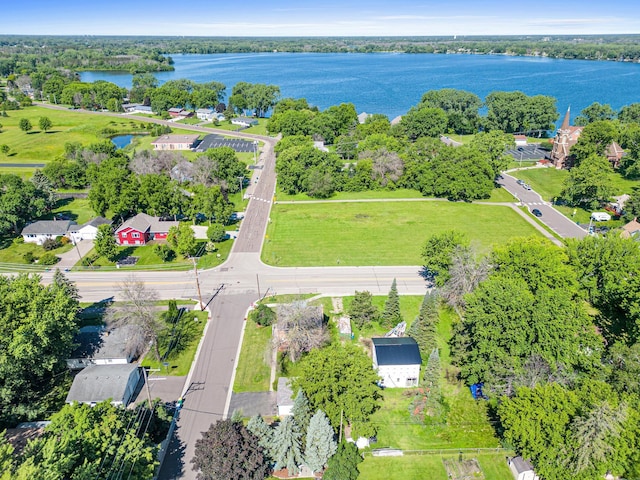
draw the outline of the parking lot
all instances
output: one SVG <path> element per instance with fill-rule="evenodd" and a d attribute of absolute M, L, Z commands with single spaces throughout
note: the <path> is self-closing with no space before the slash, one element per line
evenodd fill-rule
<path fill-rule="evenodd" d="M 220 135 L 210 134 L 205 136 L 195 149 L 196 152 L 204 152 L 211 148 L 225 147 L 230 147 L 235 151 L 241 153 L 247 153 L 254 152 L 255 147 L 254 142 L 240 139 L 226 138 Z"/>
<path fill-rule="evenodd" d="M 539 160 L 544 159 L 549 152 L 540 148 L 538 144 L 527 144 L 529 145 L 518 147 L 513 149 L 507 150 L 507 154 L 511 156 L 517 161 L 526 161 Z"/>

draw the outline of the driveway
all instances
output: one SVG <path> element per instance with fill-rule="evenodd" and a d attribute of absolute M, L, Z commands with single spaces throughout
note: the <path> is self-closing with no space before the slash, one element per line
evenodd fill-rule
<path fill-rule="evenodd" d="M 76 243 L 75 247 L 68 251 L 62 254 L 56 256 L 61 260 L 54 266 L 57 268 L 64 269 L 68 268 L 72 268 L 81 258 L 88 254 L 93 247 L 94 242 L 91 240 L 83 240 Z"/>

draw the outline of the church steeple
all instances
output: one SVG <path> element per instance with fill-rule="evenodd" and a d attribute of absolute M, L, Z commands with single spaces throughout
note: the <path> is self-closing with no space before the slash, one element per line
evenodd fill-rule
<path fill-rule="evenodd" d="M 565 131 L 569 129 L 570 123 L 570 106 L 569 106 L 565 115 L 564 119 L 560 128 L 560 130 L 564 130 Z"/>

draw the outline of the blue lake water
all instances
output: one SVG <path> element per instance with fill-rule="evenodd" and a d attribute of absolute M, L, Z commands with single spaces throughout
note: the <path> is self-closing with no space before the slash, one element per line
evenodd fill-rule
<path fill-rule="evenodd" d="M 115 136 L 111 138 L 112 143 L 114 143 L 117 149 L 122 149 L 124 148 L 131 143 L 133 139 L 136 135 L 132 135 L 130 134 L 128 135 L 121 135 Z"/>
<path fill-rule="evenodd" d="M 306 98 L 309 103 L 322 109 L 345 102 L 354 103 L 358 112 L 382 113 L 392 118 L 403 114 L 420 100 L 423 93 L 431 89 L 450 88 L 461 89 L 473 92 L 483 99 L 491 92 L 519 90 L 529 95 L 543 94 L 555 97 L 561 117 L 570 104 L 573 116 L 595 101 L 610 105 L 616 110 L 625 105 L 640 101 L 640 64 L 598 61 L 549 59 L 532 57 L 516 57 L 497 55 L 460 55 L 380 53 L 368 54 L 262 53 L 258 54 L 235 54 L 173 55 L 175 71 L 155 74 L 161 83 L 173 79 L 186 78 L 199 82 L 217 81 L 226 85 L 228 95 L 238 81 L 279 85 L 283 97 Z M 82 72 L 82 81 L 106 80 L 127 88 L 131 86 L 131 75 L 111 72 Z"/>

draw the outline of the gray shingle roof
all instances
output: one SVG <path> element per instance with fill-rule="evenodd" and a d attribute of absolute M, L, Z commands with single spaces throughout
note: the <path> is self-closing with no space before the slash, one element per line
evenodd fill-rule
<path fill-rule="evenodd" d="M 521 473 L 534 470 L 532 464 L 525 460 L 520 456 L 518 456 L 511 459 L 511 463 L 514 467 L 518 473 Z"/>
<path fill-rule="evenodd" d="M 178 226 L 180 222 L 170 221 L 161 221 L 158 217 L 154 217 L 144 213 L 140 213 L 126 221 L 117 229 L 115 233 L 125 230 L 127 228 L 131 228 L 139 232 L 144 232 L 148 231 L 151 233 L 166 233 L 173 226 Z"/>
<path fill-rule="evenodd" d="M 290 379 L 285 377 L 281 377 L 278 379 L 277 394 L 277 406 L 292 406 L 294 402 L 292 396 L 293 398 L 293 393 L 291 388 L 289 384 Z"/>
<path fill-rule="evenodd" d="M 105 329 L 101 327 L 83 327 L 73 340 L 79 345 L 69 358 L 112 359 L 128 359 L 131 355 L 135 356 L 138 352 L 134 350 L 135 344 L 134 340 L 139 331 L 138 327 L 131 325 L 127 325 L 117 328 Z"/>
<path fill-rule="evenodd" d="M 137 364 L 123 364 L 119 365 L 92 365 L 85 368 L 75 377 L 66 399 L 67 403 L 75 402 L 86 403 L 97 403 L 109 399 L 116 401 L 122 401 L 125 393 L 128 382 L 132 375 L 138 375 L 138 368 Z"/>
<path fill-rule="evenodd" d="M 32 223 L 24 227 L 21 234 L 23 235 L 34 234 L 63 236 L 68 231 L 69 227 L 76 224 L 76 222 L 69 220 L 40 220 Z"/>
<path fill-rule="evenodd" d="M 418 345 L 414 339 L 410 337 L 387 337 L 383 338 L 373 338 L 372 340 L 375 350 L 378 365 L 418 365 L 422 363 Z"/>

